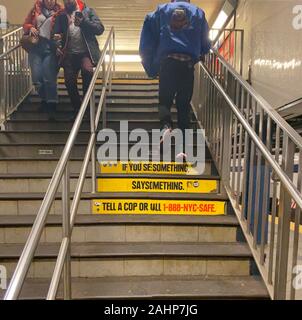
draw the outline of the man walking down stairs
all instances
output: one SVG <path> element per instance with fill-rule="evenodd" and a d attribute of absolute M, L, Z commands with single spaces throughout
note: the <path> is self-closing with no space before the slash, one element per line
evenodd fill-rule
<path fill-rule="evenodd" d="M 194 84 L 194 65 L 203 57 L 208 53 L 211 45 L 209 38 L 209 27 L 203 10 L 190 3 L 190 0 L 181 1 L 173 0 L 169 3 L 158 6 L 157 10 L 151 13 L 146 16 L 141 36 L 140 47 L 140 53 L 144 68 L 149 77 L 154 77 L 159 76 L 160 81 L 159 86 L 159 115 L 163 134 L 162 143 L 165 138 L 170 135 L 173 127 L 173 122 L 171 116 L 171 107 L 175 101 L 178 113 L 178 128 L 183 132 L 183 147 L 179 147 L 177 158 L 187 160 L 187 155 L 185 149 L 186 142 L 185 135 L 185 131 L 190 128 L 190 113 Z"/>
<path fill-rule="evenodd" d="M 171 163 L 148 163 L 149 159 L 142 160 L 138 165 L 127 161 L 122 164 L 98 163 L 97 194 L 91 194 L 91 172 L 88 172 L 72 237 L 71 255 L 72 275 L 72 299 L 136 298 L 187 298 L 208 299 L 212 298 L 267 299 L 268 295 L 261 278 L 257 272 L 248 246 L 242 239 L 240 227 L 225 193 L 210 154 L 207 149 L 205 171 L 202 176 L 196 175 L 189 163 L 176 166 L 173 158 Z M 64 119 L 74 113 L 67 96 L 67 92 L 59 78 L 60 106 L 56 114 L 57 122 L 48 121 L 46 115 L 39 112 L 38 98 L 32 94 L 6 123 L 6 131 L 0 132 L 0 254 L 0 264 L 6 268 L 8 277 L 11 277 L 21 253 L 73 123 Z M 117 78 L 113 80 L 113 90 L 107 101 L 107 127 L 115 130 L 118 135 L 120 148 L 120 137 L 129 133 L 120 131 L 120 120 L 128 120 L 129 130 L 140 128 L 147 130 L 149 135 L 152 129 L 161 129 L 157 119 L 158 105 L 158 81 L 132 78 L 125 79 Z M 62 208 L 61 193 L 58 193 L 40 240 L 39 246 L 22 290 L 21 299 L 45 299 L 62 237 Z M 74 192 L 75 179 L 78 175 L 90 133 L 89 119 L 85 119 L 81 127 L 70 162 L 71 178 L 71 188 Z M 171 108 L 172 119 L 176 119 L 176 109 Z M 193 116 L 191 125 L 196 129 L 198 124 Z M 60 288 L 57 298 L 62 298 L 62 288 Z M 5 291 L 0 289 L 0 297 L 3 298 Z M 182 187 L 170 189 L 173 184 Z M 103 143 L 97 142 L 97 148 Z"/>

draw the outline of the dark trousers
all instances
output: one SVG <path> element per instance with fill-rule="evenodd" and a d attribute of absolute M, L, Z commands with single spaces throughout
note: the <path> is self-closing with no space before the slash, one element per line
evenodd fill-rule
<path fill-rule="evenodd" d="M 172 58 L 168 58 L 162 61 L 160 71 L 159 98 L 159 113 L 162 130 L 165 126 L 173 128 L 173 124 L 171 114 L 171 107 L 174 103 L 174 99 L 176 100 L 176 104 L 178 116 L 178 128 L 182 130 L 184 135 L 186 129 L 190 128 L 191 101 L 193 93 L 194 77 L 194 66 L 192 62 L 184 62 Z"/>
<path fill-rule="evenodd" d="M 77 110 L 81 107 L 82 100 L 78 90 L 77 81 L 80 70 L 82 75 L 83 85 L 83 92 L 84 97 L 88 89 L 93 76 L 93 64 L 89 55 L 90 54 L 70 54 L 66 56 L 63 63 L 65 83 L 66 87 L 74 109 Z"/>

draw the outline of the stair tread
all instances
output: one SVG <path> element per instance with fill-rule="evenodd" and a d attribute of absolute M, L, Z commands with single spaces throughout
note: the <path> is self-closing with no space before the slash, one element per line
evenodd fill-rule
<path fill-rule="evenodd" d="M 77 215 L 75 225 L 79 226 L 92 225 L 111 225 L 128 224 L 132 225 L 136 224 L 141 225 L 192 225 L 194 226 L 199 225 L 230 226 L 239 226 L 237 218 L 231 215 L 217 216 L 191 216 L 169 215 Z M 32 226 L 36 216 L 32 215 L 10 215 L 4 216 L 0 215 L 0 226 L 5 227 L 17 227 Z M 62 219 L 61 215 L 50 215 L 47 220 L 47 226 L 62 226 Z"/>
<path fill-rule="evenodd" d="M 199 194 L 183 193 L 154 193 L 150 194 L 146 193 L 133 193 L 129 192 L 121 193 L 123 192 L 111 193 L 104 193 L 106 192 L 94 194 L 90 193 L 82 193 L 81 199 L 128 199 L 168 199 L 175 200 L 175 196 L 179 200 L 207 200 L 228 201 L 228 197 L 225 195 L 213 193 L 206 194 L 204 193 Z M 21 199 L 24 200 L 41 200 L 45 197 L 45 193 L 0 193 L 0 200 L 17 200 Z M 61 195 L 57 193 L 56 199 L 61 199 Z"/>
<path fill-rule="evenodd" d="M 177 180 L 181 179 L 192 180 L 220 180 L 220 177 L 216 175 L 179 175 L 175 174 L 171 175 L 167 174 L 127 174 L 97 174 L 97 178 L 101 178 L 124 179 L 164 179 Z M 5 174 L 0 174 L 0 179 L 51 179 L 54 174 L 48 173 L 17 173 L 15 174 L 9 173 Z M 72 173 L 69 177 L 75 179 L 80 175 Z M 91 179 L 91 174 L 87 174 L 86 177 Z"/>
<path fill-rule="evenodd" d="M 139 276 L 135 277 L 117 277 L 95 278 L 72 278 L 73 299 L 94 299 L 141 298 L 197 298 L 212 299 L 217 298 L 266 299 L 270 297 L 260 277 L 254 276 L 217 276 L 213 277 L 197 276 L 183 276 L 179 277 L 171 276 L 150 276 L 148 277 Z M 21 299 L 45 299 L 47 291 L 49 287 L 49 279 L 34 279 L 25 281 L 21 295 Z M 58 297 L 62 297 L 62 288 L 60 288 Z M 4 293 L 0 291 L 0 298 Z"/>
<path fill-rule="evenodd" d="M 28 122 L 42 122 L 51 123 L 70 122 L 74 122 L 73 120 L 57 119 L 55 121 L 51 121 L 47 119 L 10 119 L 12 120 L 8 120 L 7 123 L 16 122 L 21 122 L 19 123 Z M 135 122 L 154 123 L 159 123 L 159 120 L 157 119 L 127 119 L 128 122 Z M 107 123 L 108 122 L 119 122 L 122 120 L 114 119 L 108 119 Z M 86 118 L 88 119 L 83 119 L 83 122 L 90 122 L 90 119 Z M 197 123 L 196 121 L 192 121 L 192 123 Z"/>
<path fill-rule="evenodd" d="M 106 258 L 139 257 L 145 258 L 152 257 L 188 257 L 231 258 L 251 258 L 252 255 L 247 244 L 243 243 L 165 243 L 148 242 L 148 243 L 123 242 L 121 243 L 72 243 L 71 248 L 71 256 L 74 258 Z M 24 244 L 0 244 L 0 259 L 18 259 L 20 256 L 24 247 Z M 60 244 L 58 243 L 45 243 L 38 246 L 35 254 L 35 258 L 56 258 L 59 252 Z"/>

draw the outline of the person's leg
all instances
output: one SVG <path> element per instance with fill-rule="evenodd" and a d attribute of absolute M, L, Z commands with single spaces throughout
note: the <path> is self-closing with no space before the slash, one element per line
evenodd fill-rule
<path fill-rule="evenodd" d="M 50 54 L 46 55 L 43 60 L 43 80 L 45 89 L 46 99 L 47 104 L 49 113 L 52 114 L 55 112 L 56 107 L 58 103 L 57 82 L 58 66 L 58 62 L 56 57 L 54 54 L 50 53 Z"/>
<path fill-rule="evenodd" d="M 68 55 L 64 60 L 63 65 L 64 71 L 65 85 L 66 87 L 74 110 L 78 110 L 80 108 L 81 104 L 81 98 L 78 90 L 77 83 L 78 76 L 80 69 L 80 62 L 77 56 L 72 55 Z"/>
<path fill-rule="evenodd" d="M 176 105 L 178 113 L 178 126 L 185 134 L 185 130 L 190 128 L 191 103 L 193 93 L 194 83 L 194 65 L 190 62 L 181 62 L 182 65 L 177 76 L 177 84 Z"/>
<path fill-rule="evenodd" d="M 177 85 L 176 104 L 178 116 L 178 128 L 182 130 L 183 134 L 183 150 L 179 150 L 179 153 L 185 152 L 185 130 L 190 128 L 191 105 L 191 101 L 193 93 L 194 83 L 194 65 L 189 62 L 180 62 L 181 66 L 177 75 Z"/>
<path fill-rule="evenodd" d="M 175 71 L 176 64 L 173 59 L 165 59 L 161 65 L 159 79 L 159 114 L 161 126 L 161 129 L 168 128 L 172 128 L 173 124 L 171 114 L 171 107 L 173 103 L 176 91 L 176 84 L 175 79 L 176 69 Z"/>
<path fill-rule="evenodd" d="M 88 90 L 90 84 L 93 77 L 93 71 L 94 73 L 93 67 L 94 69 L 91 59 L 88 55 L 86 55 L 82 57 L 81 64 L 81 73 L 83 81 L 83 97 L 85 96 Z"/>
<path fill-rule="evenodd" d="M 43 108 L 46 103 L 46 96 L 44 84 L 43 79 L 43 73 L 42 58 L 38 53 L 34 52 L 30 52 L 29 55 L 29 62 L 31 70 L 32 80 L 34 86 L 38 94 L 41 99 L 41 107 Z"/>

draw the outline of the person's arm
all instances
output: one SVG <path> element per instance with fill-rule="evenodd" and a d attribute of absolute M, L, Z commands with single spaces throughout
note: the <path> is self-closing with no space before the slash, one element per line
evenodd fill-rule
<path fill-rule="evenodd" d="M 83 17 L 83 18 L 80 24 L 80 28 L 85 32 L 87 33 L 91 33 L 98 36 L 103 34 L 105 30 L 104 26 L 94 10 L 93 9 L 89 9 L 89 16 L 87 17 Z"/>
<path fill-rule="evenodd" d="M 202 26 L 201 31 L 202 29 L 201 36 L 201 49 L 200 56 L 203 57 L 207 54 L 208 54 L 211 47 L 211 43 L 209 37 L 209 28 L 208 23 L 205 16 L 204 12 L 201 10 L 200 9 L 201 24 Z"/>
<path fill-rule="evenodd" d="M 142 60 L 142 64 L 148 76 L 152 78 L 156 77 L 158 73 L 156 66 L 154 66 L 154 61 L 156 57 L 159 39 L 159 16 L 156 12 L 146 16 L 141 34 L 139 52 Z"/>
<path fill-rule="evenodd" d="M 63 15 L 58 15 L 55 19 L 52 32 L 52 41 L 57 50 L 57 55 L 62 56 L 63 54 L 63 34 L 62 25 Z"/>

